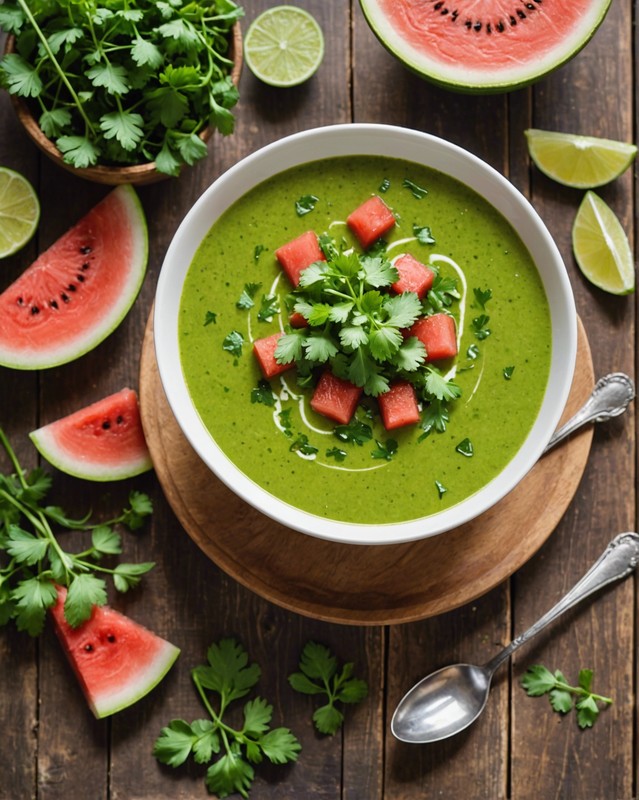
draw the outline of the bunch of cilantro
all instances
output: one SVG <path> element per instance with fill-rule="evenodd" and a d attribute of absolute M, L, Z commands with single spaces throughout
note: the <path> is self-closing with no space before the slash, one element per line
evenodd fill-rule
<path fill-rule="evenodd" d="M 387 392 L 392 380 L 403 379 L 413 384 L 419 398 L 428 403 L 458 399 L 461 393 L 457 384 L 445 379 L 437 368 L 427 362 L 424 344 L 415 336 L 406 337 L 405 332 L 419 318 L 442 308 L 459 295 L 453 286 L 443 286 L 439 278 L 423 304 L 415 292 L 392 294 L 387 290 L 398 278 L 398 272 L 385 255 L 383 244 L 363 254 L 341 247 L 328 235 L 321 235 L 318 242 L 327 260 L 313 263 L 301 273 L 299 283 L 288 304 L 308 321 L 309 327 L 290 330 L 279 339 L 274 357 L 280 364 L 295 362 L 300 382 L 304 382 L 318 365 L 328 364 L 334 374 L 364 389 L 365 394 L 375 397 Z"/>
<path fill-rule="evenodd" d="M 0 62 L 0 85 L 27 101 L 44 134 L 55 143 L 67 163 L 78 168 L 100 165 L 129 165 L 154 161 L 159 172 L 175 176 L 184 162 L 189 165 L 206 156 L 207 148 L 200 135 L 209 126 L 226 135 L 233 132 L 234 118 L 230 110 L 238 101 L 238 92 L 231 79 L 232 62 L 229 56 L 230 30 L 244 11 L 230 0 L 32 0 L 17 0 L 0 5 L 0 27 L 16 36 L 14 52 L 6 54 Z"/>
<path fill-rule="evenodd" d="M 124 592 L 138 584 L 142 576 L 155 566 L 153 562 L 133 563 L 121 562 L 112 567 L 102 563 L 103 558 L 116 556 L 122 552 L 121 537 L 115 527 L 121 525 L 132 531 L 139 529 L 153 509 L 150 498 L 142 492 L 130 492 L 129 505 L 117 518 L 94 524 L 87 517 L 72 520 L 60 507 L 45 502 L 52 485 L 52 477 L 39 468 L 27 471 L 22 468 L 3 430 L 0 427 L 0 443 L 12 462 L 13 472 L 0 475 L 0 626 L 14 620 L 17 627 L 35 637 L 42 631 L 47 610 L 56 603 L 58 586 L 68 587 L 64 608 L 65 619 L 74 628 L 89 618 L 94 605 L 104 605 L 107 600 L 105 576 L 111 578 L 117 591 Z M 85 533 L 87 540 L 81 551 L 71 552 L 54 532 L 54 528 Z"/>

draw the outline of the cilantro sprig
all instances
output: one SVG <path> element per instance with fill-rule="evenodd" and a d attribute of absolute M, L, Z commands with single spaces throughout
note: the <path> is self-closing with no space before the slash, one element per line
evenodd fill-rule
<path fill-rule="evenodd" d="M 333 735 L 338 731 L 344 720 L 344 715 L 337 704 L 353 704 L 361 702 L 368 695 L 368 686 L 366 682 L 353 676 L 354 663 L 345 663 L 340 670 L 336 657 L 323 645 L 313 642 L 308 642 L 302 652 L 299 664 L 299 672 L 292 673 L 288 679 L 292 688 L 301 693 L 311 695 L 325 694 L 327 698 L 327 703 L 317 708 L 313 714 L 313 721 L 318 731 L 324 734 Z"/>
<path fill-rule="evenodd" d="M 42 631 L 47 611 L 56 602 L 58 585 L 68 587 L 64 608 L 65 619 L 75 628 L 88 618 L 94 605 L 104 605 L 107 600 L 105 577 L 111 578 L 117 591 L 124 592 L 138 584 L 144 574 L 154 567 L 154 562 L 132 563 L 121 562 L 112 568 L 101 563 L 103 558 L 122 554 L 122 542 L 116 526 L 123 526 L 132 531 L 139 529 L 153 510 L 150 498 L 144 493 L 134 491 L 129 494 L 129 506 L 118 516 L 105 522 L 95 523 L 89 521 L 89 514 L 79 520 L 69 517 L 60 506 L 44 504 L 52 485 L 52 477 L 39 468 L 27 471 L 22 468 L 3 430 L 0 427 L 0 443 L 11 461 L 13 472 L 0 475 L 0 626 L 14 620 L 17 627 L 35 637 Z M 54 527 L 85 532 L 90 539 L 80 552 L 69 552 L 54 533 Z"/>
<path fill-rule="evenodd" d="M 299 372 L 306 374 L 319 365 L 328 365 L 337 377 L 343 378 L 364 389 L 365 394 L 375 397 L 388 391 L 391 382 L 396 379 L 409 380 L 415 387 L 420 398 L 429 403 L 433 398 L 452 399 L 459 396 L 459 388 L 443 378 L 436 368 L 426 362 L 426 353 L 423 343 L 415 336 L 405 336 L 406 331 L 425 311 L 415 292 L 394 294 L 387 290 L 398 278 L 398 272 L 380 248 L 363 254 L 339 248 L 336 243 L 324 234 L 319 240 L 327 260 L 313 263 L 300 274 L 299 286 L 293 291 L 293 309 L 307 320 L 309 327 L 296 329 L 284 334 L 278 342 L 274 357 L 280 364 L 295 362 Z M 446 290 L 454 293 L 454 285 Z"/>
<path fill-rule="evenodd" d="M 258 663 L 249 664 L 247 652 L 234 639 L 226 638 L 208 647 L 207 664 L 195 667 L 190 674 L 201 701 L 210 718 L 189 722 L 175 718 L 162 731 L 154 746 L 153 753 L 160 762 L 175 767 L 184 764 L 191 755 L 197 764 L 210 764 L 205 775 L 208 790 L 223 799 L 236 792 L 246 799 L 255 776 L 253 765 L 261 763 L 265 758 L 277 765 L 297 760 L 301 745 L 288 728 L 269 728 L 274 708 L 261 697 L 253 697 L 243 707 L 241 728 L 234 728 L 226 720 L 227 711 L 233 702 L 247 695 L 259 680 L 261 673 Z M 215 707 L 211 699 L 211 695 L 217 700 Z"/>
<path fill-rule="evenodd" d="M 548 694 L 551 705 L 554 711 L 564 714 L 576 709 L 578 726 L 583 729 L 591 727 L 599 716 L 600 710 L 599 704 L 606 706 L 612 704 L 612 699 L 595 693 L 591 691 L 593 671 L 589 669 L 580 669 L 577 686 L 570 685 L 563 673 L 559 670 L 552 672 L 543 665 L 532 665 L 521 679 L 521 684 L 529 696 L 541 696 Z"/>
<path fill-rule="evenodd" d="M 100 164 L 125 165 L 155 161 L 158 171 L 176 176 L 182 164 L 192 164 L 207 155 L 206 143 L 198 136 L 208 126 L 230 135 L 235 124 L 231 110 L 239 96 L 230 76 L 232 62 L 229 57 L 230 28 L 244 13 L 232 0 L 209 0 L 200 4 L 178 0 L 130 0 L 124 4 L 102 3 L 97 0 L 51 0 L 35 3 L 17 0 L 4 3 L 0 9 L 0 27 L 16 36 L 16 49 L 0 60 L 0 85 L 28 102 L 44 134 L 56 144 L 67 163 L 79 168 Z"/>

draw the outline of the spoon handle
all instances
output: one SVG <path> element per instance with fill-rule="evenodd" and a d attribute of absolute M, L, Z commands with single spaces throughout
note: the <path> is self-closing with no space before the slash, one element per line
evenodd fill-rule
<path fill-rule="evenodd" d="M 635 396 L 635 388 L 632 379 L 624 373 L 611 373 L 599 379 L 596 384 L 591 395 L 579 411 L 567 422 L 553 434 L 544 451 L 545 453 L 580 427 L 589 422 L 601 422 L 622 414 L 626 409 Z"/>
<path fill-rule="evenodd" d="M 526 631 L 514 639 L 509 645 L 483 667 L 492 674 L 512 653 L 562 614 L 604 586 L 626 577 L 634 571 L 639 561 L 639 535 L 634 532 L 627 532 L 618 535 L 610 542 L 606 549 L 590 569 L 572 589 L 552 608 Z"/>

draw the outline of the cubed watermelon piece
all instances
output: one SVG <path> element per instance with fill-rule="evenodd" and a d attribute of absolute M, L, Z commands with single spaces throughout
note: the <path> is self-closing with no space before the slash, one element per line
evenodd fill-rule
<path fill-rule="evenodd" d="M 399 294 L 406 292 L 413 292 L 417 294 L 420 299 L 429 291 L 433 284 L 435 275 L 434 271 L 419 261 L 410 254 L 403 254 L 396 259 L 393 263 L 399 274 L 399 278 L 391 287 L 393 291 Z"/>
<path fill-rule="evenodd" d="M 347 380 L 336 377 L 330 370 L 325 370 L 319 380 L 310 403 L 311 407 L 317 412 L 341 424 L 347 424 L 353 416 L 363 389 L 356 386 Z"/>
<path fill-rule="evenodd" d="M 411 383 L 403 380 L 392 382 L 388 391 L 378 396 L 378 402 L 383 423 L 386 429 L 390 430 L 407 425 L 415 424 L 421 420 L 415 390 Z"/>
<path fill-rule="evenodd" d="M 293 312 L 289 318 L 289 324 L 294 328 L 301 328 L 308 327 L 309 324 L 305 317 L 299 312 Z"/>
<path fill-rule="evenodd" d="M 417 320 L 408 331 L 408 336 L 415 336 L 423 342 L 427 355 L 426 361 L 430 362 L 454 357 L 458 352 L 455 321 L 453 317 L 444 313 L 438 313 Z"/>
<path fill-rule="evenodd" d="M 282 332 L 278 332 L 267 337 L 255 340 L 253 346 L 253 352 L 258 361 L 261 370 L 263 375 L 266 379 L 270 379 L 292 368 L 295 362 L 291 362 L 284 364 L 279 363 L 275 358 L 275 351 Z"/>
<path fill-rule="evenodd" d="M 347 217 L 347 224 L 358 240 L 361 246 L 366 249 L 395 225 L 395 217 L 390 209 L 379 196 L 373 195 Z"/>
<path fill-rule="evenodd" d="M 314 231 L 309 230 L 277 249 L 275 255 L 293 286 L 298 286 L 301 272 L 313 263 L 326 259 L 319 245 L 317 236 Z"/>

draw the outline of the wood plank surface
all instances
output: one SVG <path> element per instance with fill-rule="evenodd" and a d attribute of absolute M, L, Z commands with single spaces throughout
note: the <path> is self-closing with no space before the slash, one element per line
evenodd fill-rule
<path fill-rule="evenodd" d="M 150 525 L 124 539 L 127 560 L 154 560 L 158 564 L 135 592 L 109 597 L 114 606 L 178 645 L 183 654 L 162 684 L 138 704 L 106 721 L 93 719 L 50 628 L 36 641 L 10 627 L 0 630 L 0 722 L 4 735 L 0 800 L 149 800 L 207 798 L 202 767 L 161 767 L 151 755 L 154 740 L 171 718 L 200 718 L 202 711 L 190 680 L 190 669 L 204 660 L 208 644 L 223 636 L 236 636 L 263 670 L 258 691 L 274 705 L 274 723 L 290 726 L 304 746 L 298 764 L 281 767 L 259 765 L 250 797 L 256 800 L 408 800 L 439 797 L 456 800 L 629 800 L 637 797 L 637 617 L 636 578 L 611 588 L 555 624 L 498 673 L 485 714 L 473 727 L 454 739 L 431 746 L 402 745 L 391 736 L 389 722 L 397 701 L 413 682 L 431 669 L 457 661 L 484 662 L 550 607 L 590 565 L 616 533 L 636 528 L 636 414 L 633 406 L 627 415 L 596 427 L 584 475 L 559 525 L 536 555 L 510 578 L 470 603 L 431 618 L 399 625 L 343 625 L 296 614 L 260 597 L 217 567 L 185 533 L 152 473 L 122 484 L 95 485 L 54 472 L 55 501 L 77 516 L 90 508 L 105 518 L 119 511 L 132 487 L 150 493 L 156 506 Z M 383 48 L 368 28 L 358 1 L 291 0 L 312 12 L 324 30 L 327 52 L 319 72 L 305 85 L 283 91 L 263 86 L 244 68 L 234 135 L 209 142 L 209 157 L 176 179 L 138 189 L 149 225 L 149 269 L 141 294 L 123 324 L 99 347 L 71 364 L 37 373 L 0 368 L 0 422 L 25 466 L 39 463 L 27 432 L 127 385 L 138 388 L 142 342 L 163 256 L 183 216 L 208 185 L 240 158 L 289 133 L 321 125 L 349 122 L 385 122 L 434 133 L 469 149 L 507 176 L 531 200 L 557 242 L 566 263 L 597 376 L 616 370 L 634 375 L 636 356 L 636 298 L 607 296 L 585 281 L 571 255 L 570 229 L 583 192 L 559 186 L 540 174 L 528 161 L 523 131 L 530 126 L 632 140 L 637 126 L 636 64 L 637 46 L 633 25 L 639 6 L 634 0 L 614 0 L 603 24 L 587 47 L 566 66 L 530 87 L 509 94 L 472 96 L 441 90 L 410 73 Z M 20 171 L 37 187 L 43 215 L 34 241 L 1 264 L 3 289 L 43 250 L 109 190 L 64 172 L 43 157 L 19 127 L 6 92 L 0 91 L 0 164 Z M 334 737 L 321 737 L 312 726 L 313 699 L 293 692 L 286 682 L 308 640 L 324 642 L 369 682 L 369 698 L 348 711 L 344 730 Z M 615 699 L 591 730 L 580 731 L 572 714 L 561 719 L 543 698 L 527 698 L 518 681 L 532 663 L 543 663 L 575 680 L 580 668 L 593 668 L 595 689 Z M 617 213 L 632 241 L 636 215 L 634 170 L 630 171 L 598 191 Z M 247 2 L 243 30 L 273 1 Z"/>

